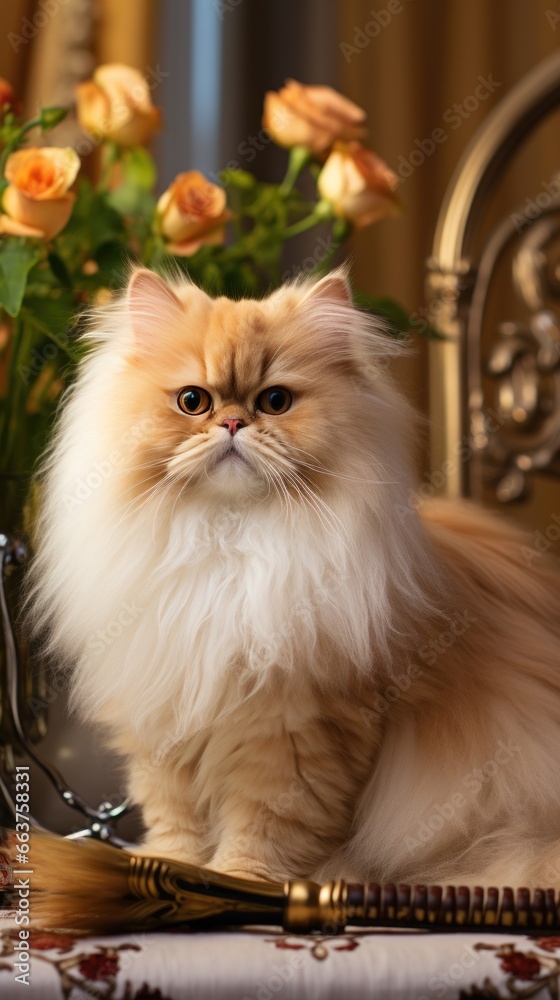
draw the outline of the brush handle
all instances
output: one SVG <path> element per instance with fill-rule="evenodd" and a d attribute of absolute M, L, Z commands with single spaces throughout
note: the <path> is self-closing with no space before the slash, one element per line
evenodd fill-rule
<path fill-rule="evenodd" d="M 558 933 L 560 926 L 560 897 L 554 889 L 526 889 L 439 886 L 379 884 L 346 884 L 339 880 L 321 887 L 317 896 L 311 890 L 310 897 L 317 900 L 311 929 L 320 929 L 326 925 L 342 930 L 346 925 L 448 931 L 504 932 L 523 933 L 533 928 L 544 934 Z M 299 892 L 303 895 L 305 883 L 289 883 L 288 900 L 284 925 L 287 929 L 305 930 L 290 909 L 290 895 Z"/>
<path fill-rule="evenodd" d="M 342 932 L 346 925 L 442 931 L 526 932 L 533 928 L 543 934 L 558 933 L 560 929 L 560 898 L 555 890 L 468 887 L 379 884 L 350 884 L 337 880 L 322 885 L 306 880 L 292 880 L 284 884 L 259 882 L 232 877 L 203 868 L 158 859 L 131 856 L 128 883 L 130 896 L 138 901 L 135 911 L 138 926 L 170 924 L 185 924 L 201 926 L 254 925 L 280 925 L 293 934 L 317 931 L 330 934 Z"/>

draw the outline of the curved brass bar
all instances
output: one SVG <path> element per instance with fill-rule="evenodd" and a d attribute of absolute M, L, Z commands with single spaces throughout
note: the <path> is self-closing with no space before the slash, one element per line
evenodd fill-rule
<path fill-rule="evenodd" d="M 430 303 L 430 322 L 446 339 L 430 344 L 430 365 L 431 470 L 442 472 L 440 493 L 455 497 L 471 493 L 471 471 L 466 462 L 457 461 L 458 449 L 468 440 L 471 430 L 469 418 L 471 407 L 480 407 L 481 399 L 471 399 L 468 373 L 475 360 L 467 338 L 467 330 L 478 265 L 474 244 L 483 204 L 494 189 L 502 170 L 527 136 L 560 102 L 560 52 L 555 52 L 526 75 L 491 111 L 465 150 L 451 179 L 439 213 L 431 256 L 427 263 L 427 292 Z"/>
<path fill-rule="evenodd" d="M 433 257 L 443 271 L 455 271 L 459 263 L 468 260 L 472 247 L 473 228 L 481 209 L 482 204 L 493 188 L 500 172 L 515 151 L 529 134 L 560 101 L 560 52 L 556 52 L 533 68 L 490 112 L 467 147 L 453 174 L 440 210 L 433 243 Z"/>

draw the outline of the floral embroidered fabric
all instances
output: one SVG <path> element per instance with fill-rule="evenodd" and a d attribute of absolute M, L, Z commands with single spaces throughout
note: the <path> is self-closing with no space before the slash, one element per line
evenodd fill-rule
<path fill-rule="evenodd" d="M 32 996 L 47 1000 L 83 1000 L 87 998 L 118 1000 L 271 1000 L 279 995 L 283 1000 L 382 998 L 386 1000 L 465 1000 L 472 997 L 554 999 L 560 994 L 560 937 L 457 934 L 436 934 L 353 930 L 339 937 L 318 935 L 297 937 L 273 930 L 251 930 L 216 933 L 181 931 L 102 937 L 77 937 L 71 934 L 30 932 L 30 990 L 15 980 L 18 930 L 9 918 L 3 921 L 0 933 L 0 997 L 4 1000 Z"/>

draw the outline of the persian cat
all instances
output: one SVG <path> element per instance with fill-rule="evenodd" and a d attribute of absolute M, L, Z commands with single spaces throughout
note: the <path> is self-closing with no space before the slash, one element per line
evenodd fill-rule
<path fill-rule="evenodd" d="M 130 796 L 141 808 L 147 832 L 139 850 L 246 876 L 273 880 L 298 877 L 537 884 L 560 875 L 560 765 L 559 573 L 520 531 L 465 502 L 416 502 L 411 457 L 419 421 L 391 384 L 387 362 L 400 348 L 373 319 L 354 308 L 344 272 L 283 287 L 261 301 L 212 299 L 185 279 L 166 279 L 138 268 L 122 298 L 95 311 L 88 336 L 93 346 L 66 401 L 45 469 L 44 499 L 33 578 L 36 627 L 46 630 L 49 651 L 72 668 L 72 702 L 83 718 L 99 725 L 126 763 Z"/>

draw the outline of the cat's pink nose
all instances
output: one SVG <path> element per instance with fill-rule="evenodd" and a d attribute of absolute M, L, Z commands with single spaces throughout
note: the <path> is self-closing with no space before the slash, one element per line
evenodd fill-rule
<path fill-rule="evenodd" d="M 244 421 L 239 418 L 233 417 L 231 418 L 227 418 L 222 421 L 222 426 L 227 428 L 232 437 L 245 425 Z"/>

